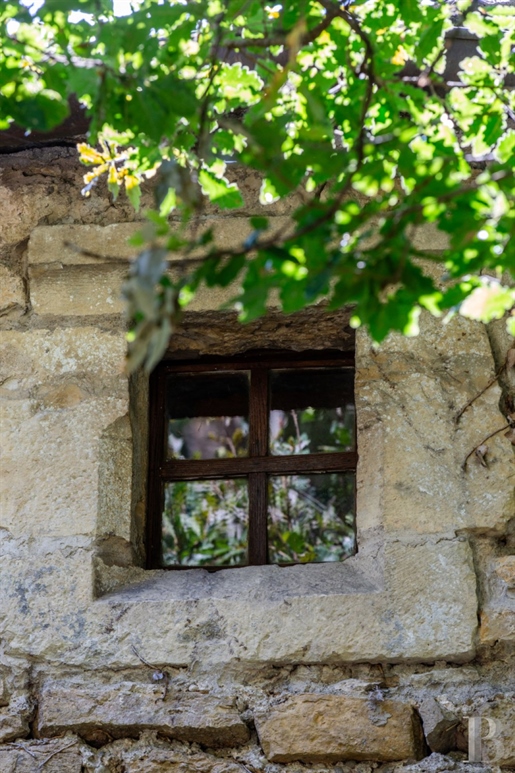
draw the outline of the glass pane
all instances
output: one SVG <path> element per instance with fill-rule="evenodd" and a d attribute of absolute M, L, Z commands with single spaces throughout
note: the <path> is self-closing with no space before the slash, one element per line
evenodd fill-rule
<path fill-rule="evenodd" d="M 324 562 L 339 561 L 355 553 L 355 524 L 354 511 L 355 485 L 354 474 L 326 473 L 282 476 L 271 476 L 269 480 L 269 520 L 268 525 L 269 559 L 270 563 L 307 562 Z"/>
<path fill-rule="evenodd" d="M 244 565 L 247 561 L 248 501 L 247 479 L 227 479 L 166 483 L 165 490 L 162 536 L 163 565 L 202 566 L 206 565 L 217 566 Z"/>
<path fill-rule="evenodd" d="M 178 373 L 169 377 L 167 385 L 168 430 L 167 443 L 167 459 L 209 459 L 226 457 L 247 456 L 248 449 L 249 374 L 245 372 L 224 372 L 218 373 L 184 374 Z"/>
<path fill-rule="evenodd" d="M 354 450 L 354 430 L 355 420 L 354 397 L 354 373 L 353 368 L 337 368 L 272 371 L 270 383 L 271 397 L 270 426 L 270 450 L 273 455 L 284 455 L 350 451 Z"/>

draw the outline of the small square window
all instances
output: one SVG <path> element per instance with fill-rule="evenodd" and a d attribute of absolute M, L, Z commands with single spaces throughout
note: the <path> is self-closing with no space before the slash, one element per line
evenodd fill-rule
<path fill-rule="evenodd" d="M 355 425 L 353 357 L 347 352 L 312 353 L 266 352 L 225 359 L 212 357 L 193 361 L 164 361 L 151 377 L 148 539 L 148 568 L 174 568 L 201 567 L 212 569 L 234 566 L 339 561 L 355 552 L 355 472 L 357 461 Z"/>

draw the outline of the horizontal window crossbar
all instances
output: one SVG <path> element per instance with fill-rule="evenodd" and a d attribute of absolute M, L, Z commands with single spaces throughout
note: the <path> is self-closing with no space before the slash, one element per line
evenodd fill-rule
<path fill-rule="evenodd" d="M 246 457 L 205 460 L 174 460 L 163 464 L 160 469 L 160 476 L 162 480 L 168 481 L 207 478 L 240 477 L 257 472 L 263 472 L 269 474 L 285 474 L 327 472 L 338 472 L 355 471 L 359 455 L 353 451 L 344 453 L 327 453 L 283 456 Z"/>

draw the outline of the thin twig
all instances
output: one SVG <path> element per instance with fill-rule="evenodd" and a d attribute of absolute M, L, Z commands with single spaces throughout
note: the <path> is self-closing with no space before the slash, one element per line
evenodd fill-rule
<path fill-rule="evenodd" d="M 157 666 L 151 664 L 146 660 L 143 658 L 134 645 L 130 645 L 133 652 L 136 656 L 141 662 L 152 670 L 154 671 L 159 670 Z"/>
<path fill-rule="evenodd" d="M 52 758 L 68 749 L 77 744 L 77 740 L 75 740 L 66 746 L 56 750 L 46 757 L 38 766 L 38 771 L 42 770 L 42 769 Z"/>
<path fill-rule="evenodd" d="M 288 36 L 292 30 L 288 30 L 278 34 L 261 38 L 238 38 L 224 42 L 223 48 L 230 50 L 239 50 L 249 48 L 269 48 L 275 46 L 282 46 L 286 44 Z M 331 4 L 331 8 L 327 13 L 324 19 L 311 30 L 305 33 L 300 40 L 300 45 L 304 46 L 309 44 L 317 39 L 323 31 L 325 31 L 336 17 L 340 16 L 340 9 Z"/>
<path fill-rule="evenodd" d="M 454 419 L 455 424 L 458 424 L 461 417 L 467 409 L 495 383 L 499 378 L 506 366 L 505 362 L 498 370 L 495 374 L 489 381 L 484 388 L 472 397 L 458 412 L 455 416 Z"/>
<path fill-rule="evenodd" d="M 78 254 L 107 263 L 111 263 L 123 265 L 128 265 L 134 262 L 134 259 L 129 257 L 123 258 L 107 255 L 103 255 L 81 247 L 70 242 L 64 242 L 63 245 L 64 246 Z M 164 261 L 170 267 L 177 267 L 180 261 L 184 261 L 190 263 L 201 263 L 205 261 L 207 257 L 203 256 L 204 257 L 193 258 L 195 257 L 181 259 L 177 258 Z M 238 251 L 234 254 L 240 254 Z"/>
<path fill-rule="evenodd" d="M 143 658 L 134 645 L 131 644 L 131 648 L 133 652 L 140 661 L 157 675 L 157 679 L 159 680 L 163 679 L 163 692 L 162 701 L 165 701 L 168 693 L 169 681 L 170 678 L 168 673 L 157 666 L 153 665 Z"/>
<path fill-rule="evenodd" d="M 466 470 L 468 459 L 488 440 L 494 436 L 498 434 L 504 430 L 512 428 L 512 422 L 508 422 L 507 424 L 491 433 L 472 449 L 466 457 L 463 463 L 462 468 L 464 470 Z"/>
<path fill-rule="evenodd" d="M 31 751 L 21 744 L 17 743 L 12 743 L 11 745 L 25 752 L 35 760 L 37 761 L 37 756 L 31 752 Z"/>

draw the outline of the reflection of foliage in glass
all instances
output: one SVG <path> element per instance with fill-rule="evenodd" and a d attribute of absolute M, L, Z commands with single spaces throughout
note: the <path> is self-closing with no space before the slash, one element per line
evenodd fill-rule
<path fill-rule="evenodd" d="M 271 562 L 314 562 L 339 561 L 354 552 L 354 517 L 353 513 L 354 491 L 354 474 L 323 474 L 280 476 L 271 476 L 269 486 L 269 557 Z"/>
<path fill-rule="evenodd" d="M 338 561 L 354 553 L 354 474 L 331 474 L 270 476 L 269 493 L 269 559 L 273 563 Z M 246 563 L 248 508 L 247 479 L 228 479 L 181 482 L 166 485 L 163 519 L 163 565 L 211 566 L 226 566 Z M 353 405 L 340 409 L 305 409 L 301 411 L 272 411 L 282 421 L 276 422 L 275 432 L 271 432 L 270 450 L 273 455 L 302 454 L 319 451 L 346 450 L 353 445 L 354 412 Z M 218 456 L 241 455 L 241 437 L 246 443 L 248 425 L 237 427 L 238 435 L 231 440 L 233 448 L 228 448 L 226 427 L 220 425 L 221 433 L 216 435 L 216 420 L 203 418 L 183 420 L 187 422 L 201 421 L 206 423 Z M 183 451 L 180 445 L 175 452 Z"/>
<path fill-rule="evenodd" d="M 316 408 L 308 408 L 299 411 L 292 409 L 288 411 L 277 410 L 271 411 L 270 420 L 270 448 L 272 455 L 280 455 L 303 454 L 321 452 L 333 452 L 352 451 L 354 442 L 354 405 L 348 405 L 343 407 L 327 409 Z"/>
<path fill-rule="evenodd" d="M 202 417 L 178 419 L 170 419 L 169 424 L 168 444 L 169 452 L 169 458 L 184 459 L 230 458 L 246 456 L 248 452 L 248 422 L 242 417 L 224 417 Z"/>
<path fill-rule="evenodd" d="M 229 480 L 210 480 L 170 483 L 165 486 L 165 501 L 162 538 L 164 565 L 231 565 L 246 563 L 248 506 L 247 480 L 243 479 L 231 479 Z"/>

